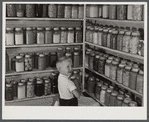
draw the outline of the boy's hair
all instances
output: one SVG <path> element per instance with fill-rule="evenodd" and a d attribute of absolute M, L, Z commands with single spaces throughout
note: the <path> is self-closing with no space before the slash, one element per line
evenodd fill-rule
<path fill-rule="evenodd" d="M 61 67 L 61 63 L 64 63 L 62 62 L 67 61 L 72 62 L 72 61 L 69 57 L 65 56 L 64 56 L 60 58 L 59 58 L 56 63 L 56 66 L 59 72 L 59 68 Z"/>

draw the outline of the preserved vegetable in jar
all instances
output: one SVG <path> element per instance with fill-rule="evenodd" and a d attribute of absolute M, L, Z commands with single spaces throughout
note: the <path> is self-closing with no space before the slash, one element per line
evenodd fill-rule
<path fill-rule="evenodd" d="M 93 43 L 96 44 L 98 43 L 98 27 L 96 25 L 93 32 Z"/>
<path fill-rule="evenodd" d="M 16 45 L 20 45 L 24 44 L 23 32 L 22 28 L 15 28 L 15 43 Z"/>
<path fill-rule="evenodd" d="M 62 47 L 58 47 L 57 50 L 57 55 L 58 59 L 64 56 L 64 52 Z"/>
<path fill-rule="evenodd" d="M 72 27 L 69 27 L 68 29 L 68 33 L 67 42 L 70 43 L 74 43 L 74 31 Z"/>
<path fill-rule="evenodd" d="M 132 107 L 137 106 L 137 102 L 133 101 L 130 101 L 129 106 Z"/>
<path fill-rule="evenodd" d="M 98 5 L 98 17 L 101 18 L 102 16 L 102 5 Z"/>
<path fill-rule="evenodd" d="M 133 20 L 140 21 L 144 20 L 143 19 L 143 5 L 133 5 L 132 14 L 132 16 Z"/>
<path fill-rule="evenodd" d="M 45 44 L 52 44 L 53 42 L 53 32 L 51 27 L 46 27 L 45 30 Z"/>
<path fill-rule="evenodd" d="M 100 102 L 104 104 L 105 104 L 105 97 L 107 86 L 103 85 L 101 88 L 100 97 Z"/>
<path fill-rule="evenodd" d="M 5 99 L 6 101 L 10 101 L 13 100 L 13 88 L 11 83 L 8 84 L 8 82 L 5 86 Z"/>
<path fill-rule="evenodd" d="M 98 17 L 98 5 L 90 5 L 90 17 Z"/>
<path fill-rule="evenodd" d="M 33 82 L 28 81 L 27 84 L 27 98 L 35 97 L 34 96 L 34 86 Z"/>
<path fill-rule="evenodd" d="M 107 45 L 107 41 L 108 29 L 104 29 L 103 32 L 102 36 L 101 45 L 106 47 Z"/>
<path fill-rule="evenodd" d="M 93 67 L 94 63 L 93 65 L 94 61 L 95 53 L 91 52 L 93 53 L 90 53 L 89 62 L 89 68 L 92 69 L 93 69 Z"/>
<path fill-rule="evenodd" d="M 124 95 L 118 95 L 116 100 L 115 101 L 115 106 L 122 106 L 123 98 L 124 100 Z"/>
<path fill-rule="evenodd" d="M 50 67 L 56 67 L 57 55 L 57 53 L 55 52 L 51 52 L 50 57 Z"/>
<path fill-rule="evenodd" d="M 111 43 L 111 45 L 110 43 L 111 48 L 116 50 L 117 48 L 117 37 L 118 31 L 114 30 L 113 32 L 112 30 Z"/>
<path fill-rule="evenodd" d="M 131 36 L 131 31 L 127 31 L 126 33 L 125 31 L 125 34 L 123 38 L 123 46 L 122 51 L 125 52 L 129 52 L 130 50 L 130 42 L 131 38 L 130 34 Z"/>
<path fill-rule="evenodd" d="M 120 20 L 126 20 L 127 18 L 127 5 L 117 5 L 117 19 Z"/>
<path fill-rule="evenodd" d="M 37 44 L 44 44 L 44 32 L 43 28 L 39 27 L 37 29 Z"/>
<path fill-rule="evenodd" d="M 133 20 L 133 16 L 132 18 L 133 14 L 132 11 L 133 13 L 133 5 L 128 5 L 127 8 L 127 20 Z"/>
<path fill-rule="evenodd" d="M 83 19 L 84 17 L 84 6 L 83 5 L 79 5 L 78 10 L 78 17 L 79 19 Z"/>
<path fill-rule="evenodd" d="M 6 30 L 5 41 L 6 45 L 14 45 L 15 39 L 14 41 L 15 37 L 14 39 L 14 33 L 13 28 L 6 28 Z"/>
<path fill-rule="evenodd" d="M 138 55 L 143 56 L 144 56 L 144 40 L 140 40 L 138 47 Z"/>
<path fill-rule="evenodd" d="M 50 79 L 45 79 L 44 84 L 44 95 L 50 95 L 51 93 L 51 83 Z"/>
<path fill-rule="evenodd" d="M 33 44 L 36 43 L 37 37 L 37 28 L 35 27 L 31 28 L 34 30 L 30 31 L 28 32 L 31 32 L 32 35 L 32 31 L 33 31 L 33 41 L 31 41 Z"/>
<path fill-rule="evenodd" d="M 119 32 L 117 36 L 117 50 L 122 51 L 123 47 L 123 43 L 124 31 L 123 30 L 119 31 Z"/>
<path fill-rule="evenodd" d="M 95 80 L 95 78 L 93 77 L 89 77 L 88 81 L 87 82 L 87 89 L 88 93 L 94 93 Z"/>
<path fill-rule="evenodd" d="M 29 54 L 25 55 L 25 62 L 24 63 L 25 71 L 32 71 L 33 67 L 33 61 L 31 55 L 27 55 Z"/>
<path fill-rule="evenodd" d="M 110 68 L 112 60 L 111 59 L 107 59 L 106 61 L 105 68 L 105 74 L 104 72 L 105 76 L 110 77 Z"/>
<path fill-rule="evenodd" d="M 141 70 L 140 70 L 138 75 L 137 76 L 136 87 L 136 91 L 142 94 L 143 93 L 143 89 L 144 79 L 144 72 Z"/>
<path fill-rule="evenodd" d="M 27 97 L 26 96 L 26 92 L 25 83 L 19 82 L 18 85 L 18 95 L 17 93 L 18 99 L 20 99 Z"/>
<path fill-rule="evenodd" d="M 86 5 L 86 17 L 90 17 L 90 5 Z"/>
<path fill-rule="evenodd" d="M 122 106 L 129 106 L 129 104 L 131 100 L 130 98 L 125 98 L 123 101 Z"/>
<path fill-rule="evenodd" d="M 82 43 L 83 41 L 83 35 L 81 27 L 76 27 L 75 38 L 75 43 Z"/>
<path fill-rule="evenodd" d="M 26 4 L 26 17 L 30 18 L 35 17 L 35 5 L 33 4 Z"/>
<path fill-rule="evenodd" d="M 38 61 L 38 70 L 45 70 L 46 68 L 46 58 L 44 54 L 39 54 Z"/>
<path fill-rule="evenodd" d="M 44 88 L 43 81 L 41 80 L 37 80 L 36 83 L 35 88 L 35 92 L 36 96 L 40 96 L 44 95 Z"/>
<path fill-rule="evenodd" d="M 102 17 L 106 19 L 109 18 L 109 5 L 103 5 L 102 8 Z"/>
<path fill-rule="evenodd" d="M 111 95 L 110 96 L 110 106 L 115 106 L 116 96 L 117 98 L 118 92 L 116 91 L 112 91 Z"/>
<path fill-rule="evenodd" d="M 105 98 L 105 106 L 109 106 L 110 104 L 110 95 L 113 89 L 112 88 L 108 88 L 106 91 Z"/>
<path fill-rule="evenodd" d="M 98 99 L 100 99 L 100 93 L 102 85 L 102 83 L 98 82 L 96 83 L 95 92 L 95 97 Z"/>
<path fill-rule="evenodd" d="M 103 32 L 103 28 L 99 28 L 98 33 L 98 45 L 101 45 L 102 43 L 102 38 Z"/>
<path fill-rule="evenodd" d="M 10 17 L 15 17 L 16 15 L 16 5 L 14 4 L 6 4 L 7 16 Z"/>
<path fill-rule="evenodd" d="M 65 27 L 61 27 L 60 37 L 61 41 L 59 42 L 63 43 L 67 43 L 67 32 Z"/>
<path fill-rule="evenodd" d="M 110 67 L 110 77 L 112 80 L 116 80 L 117 76 L 117 72 L 118 62 L 116 61 L 112 61 L 112 65 Z"/>
<path fill-rule="evenodd" d="M 20 72 L 24 71 L 24 60 L 22 56 L 18 55 L 16 56 L 15 65 L 16 67 L 15 68 L 16 72 Z"/>
<path fill-rule="evenodd" d="M 111 43 L 112 39 L 111 41 L 112 33 L 113 29 L 110 29 L 107 36 L 107 47 L 110 48 L 111 47 Z"/>
<path fill-rule="evenodd" d="M 72 5 L 72 17 L 70 17 L 75 19 L 78 18 L 78 5 Z"/>
<path fill-rule="evenodd" d="M 42 11 L 42 17 L 47 17 L 48 15 L 48 5 L 46 4 L 41 5 L 43 6 Z"/>
<path fill-rule="evenodd" d="M 55 4 L 50 4 L 48 7 L 48 16 L 51 18 L 56 18 L 57 16 L 57 5 Z"/>
<path fill-rule="evenodd" d="M 115 5 L 109 5 L 109 19 L 111 19 L 115 20 L 116 18 L 116 14 L 117 10 L 116 12 L 117 6 Z"/>
<path fill-rule="evenodd" d="M 89 60 L 90 52 L 87 52 L 86 50 L 85 59 L 85 66 L 88 67 L 89 67 Z"/>
<path fill-rule="evenodd" d="M 34 44 L 35 43 L 34 34 L 32 28 L 28 27 L 26 29 L 26 35 L 25 33 L 26 37 L 26 44 Z"/>
<path fill-rule="evenodd" d="M 68 4 L 66 5 L 65 6 L 64 13 L 64 17 L 67 18 L 71 18 L 71 16 L 72 6 Z"/>
<path fill-rule="evenodd" d="M 100 56 L 98 55 L 96 55 L 93 63 L 93 69 L 96 71 L 98 71 L 99 67 L 98 68 L 99 64 L 99 60 Z"/>
<path fill-rule="evenodd" d="M 90 31 L 89 40 L 90 38 L 89 42 L 92 43 L 93 43 L 93 32 L 94 28 L 92 27 L 90 27 Z"/>
<path fill-rule="evenodd" d="M 104 72 L 105 69 L 105 66 L 106 58 L 104 57 L 100 57 L 99 63 L 98 70 L 99 73 L 104 74 L 105 70 Z"/>
<path fill-rule="evenodd" d="M 58 9 L 57 12 L 57 18 L 64 18 L 64 7 L 66 7 L 62 4 L 58 4 L 57 9 Z"/>
<path fill-rule="evenodd" d="M 86 39 L 86 40 L 84 41 L 89 42 L 90 38 L 90 26 L 87 26 L 86 29 L 86 37 L 85 35 Z"/>
<path fill-rule="evenodd" d="M 80 63 L 80 56 L 79 52 L 74 52 L 73 65 L 74 68 L 81 66 L 79 65 Z"/>
<path fill-rule="evenodd" d="M 56 27 L 55 29 L 54 27 L 53 38 L 53 43 L 60 43 L 60 32 L 58 27 Z"/>
<path fill-rule="evenodd" d="M 119 67 L 117 69 L 117 82 L 121 84 L 122 84 L 123 80 L 123 72 L 125 65 L 126 64 L 121 64 L 123 63 L 119 64 Z"/>
<path fill-rule="evenodd" d="M 16 16 L 19 17 L 24 17 L 24 13 L 25 13 L 24 9 L 26 9 L 23 7 L 26 7 L 22 4 L 17 4 L 16 7 Z"/>

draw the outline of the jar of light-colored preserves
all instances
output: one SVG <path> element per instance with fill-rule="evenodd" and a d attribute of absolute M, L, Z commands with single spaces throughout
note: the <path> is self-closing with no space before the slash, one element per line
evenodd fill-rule
<path fill-rule="evenodd" d="M 118 68 L 117 69 L 117 80 L 116 81 L 121 84 L 122 84 L 123 80 L 123 72 L 125 65 L 126 64 L 121 64 L 123 63 L 119 64 Z"/>
<path fill-rule="evenodd" d="M 98 36 L 98 27 L 96 25 L 93 32 L 93 42 L 94 44 L 98 44 L 98 39 L 99 41 Z"/>
<path fill-rule="evenodd" d="M 111 45 L 110 43 L 111 48 L 116 50 L 117 48 L 117 36 L 118 32 L 119 31 L 115 30 L 113 31 L 112 32 L 111 41 Z"/>
<path fill-rule="evenodd" d="M 38 61 L 38 70 L 45 70 L 46 68 L 46 58 L 44 54 L 39 54 Z"/>
<path fill-rule="evenodd" d="M 90 5 L 90 17 L 98 17 L 98 5 Z"/>
<path fill-rule="evenodd" d="M 129 104 L 131 100 L 130 98 L 125 98 L 123 101 L 122 106 L 129 106 Z"/>
<path fill-rule="evenodd" d="M 73 27 L 69 27 L 68 29 L 68 33 L 67 42 L 70 43 L 74 43 L 74 31 Z"/>
<path fill-rule="evenodd" d="M 140 21 L 144 20 L 143 19 L 143 5 L 133 5 L 132 14 L 132 16 L 133 20 Z"/>
<path fill-rule="evenodd" d="M 98 99 L 100 99 L 100 93 L 102 85 L 102 83 L 98 82 L 96 83 L 95 92 L 95 97 Z"/>
<path fill-rule="evenodd" d="M 27 97 L 26 96 L 26 92 L 25 83 L 21 82 L 19 82 L 18 85 L 18 95 L 17 93 L 18 99 L 20 99 Z"/>
<path fill-rule="evenodd" d="M 63 43 L 67 43 L 67 32 L 66 27 L 61 27 L 61 30 L 60 35 L 61 37 L 60 40 L 61 38 L 60 42 Z"/>
<path fill-rule="evenodd" d="M 78 17 L 79 19 L 83 19 L 84 17 L 84 6 L 83 5 L 79 5 L 78 10 Z"/>
<path fill-rule="evenodd" d="M 75 36 L 75 43 L 82 43 L 83 41 L 83 35 L 81 27 L 76 27 Z"/>
<path fill-rule="evenodd" d="M 15 39 L 14 36 L 14 29 L 12 28 L 6 28 L 5 42 L 6 45 L 14 45 L 15 40 L 13 39 Z"/>
<path fill-rule="evenodd" d="M 108 88 L 106 91 L 105 98 L 105 105 L 108 106 L 110 105 L 110 95 L 113 89 L 112 88 Z"/>
<path fill-rule="evenodd" d="M 14 4 L 6 4 L 7 16 L 10 17 L 15 17 L 16 15 L 16 5 Z"/>
<path fill-rule="evenodd" d="M 116 91 L 112 91 L 110 97 L 110 106 L 115 106 L 116 98 L 118 94 L 118 92 Z"/>
<path fill-rule="evenodd" d="M 55 4 L 50 4 L 48 7 L 48 16 L 51 18 L 56 18 L 57 16 L 57 5 Z"/>
<path fill-rule="evenodd" d="M 34 44 L 34 35 L 33 31 L 31 27 L 27 27 L 26 30 L 26 44 Z M 36 37 L 36 39 L 37 39 L 37 38 Z"/>
<path fill-rule="evenodd" d="M 76 4 L 72 5 L 72 17 L 70 17 L 75 19 L 78 18 L 78 5 L 74 5 Z"/>
<path fill-rule="evenodd" d="M 133 5 L 128 5 L 127 8 L 127 20 L 133 20 L 133 16 L 132 18 L 133 14 L 132 11 L 133 13 Z"/>
<path fill-rule="evenodd" d="M 124 34 L 124 30 L 123 30 L 119 31 L 119 32 L 117 36 L 117 50 L 122 51 L 123 47 L 123 40 Z"/>
<path fill-rule="evenodd" d="M 16 45 L 20 45 L 24 44 L 23 32 L 22 28 L 15 28 L 15 43 Z"/>
<path fill-rule="evenodd" d="M 136 91 L 142 94 L 143 93 L 143 89 L 144 79 L 144 72 L 141 70 L 140 70 L 138 75 L 137 76 L 136 87 Z"/>
<path fill-rule="evenodd" d="M 110 77 L 110 68 L 112 60 L 111 59 L 107 59 L 106 61 L 105 68 L 105 76 Z"/>
<path fill-rule="evenodd" d="M 72 8 L 72 6 L 68 4 L 66 6 L 65 4 L 64 14 L 64 18 L 71 18 Z"/>
<path fill-rule="evenodd" d="M 100 57 L 99 63 L 97 64 L 99 64 L 98 68 L 98 72 L 102 74 L 104 74 L 105 70 L 104 72 L 105 68 L 106 58 L 102 56 L 103 57 Z"/>
<path fill-rule="evenodd" d="M 37 30 L 37 44 L 44 44 L 44 31 L 42 27 L 38 27 Z"/>
<path fill-rule="evenodd" d="M 104 84 L 101 88 L 100 97 L 100 102 L 104 104 L 105 104 L 105 97 L 107 86 L 105 85 Z"/>
<path fill-rule="evenodd" d="M 90 27 L 90 35 L 89 40 L 90 38 L 89 42 L 92 43 L 93 43 L 93 34 L 94 28 L 92 27 Z"/>
<path fill-rule="evenodd" d="M 99 26 L 98 35 L 98 45 L 101 45 L 102 43 L 102 38 L 103 32 L 103 28 L 100 28 Z"/>
<path fill-rule="evenodd" d="M 122 103 L 124 99 L 124 95 L 118 95 L 115 101 L 115 106 L 122 106 Z"/>
<path fill-rule="evenodd" d="M 53 43 L 60 43 L 60 32 L 58 27 L 56 27 L 54 28 L 53 37 Z"/>
<path fill-rule="evenodd" d="M 34 86 L 33 82 L 28 81 L 27 84 L 27 97 L 29 98 L 34 97 Z"/>
<path fill-rule="evenodd" d="M 26 10 L 25 14 L 26 12 L 26 17 L 30 18 L 35 17 L 35 5 L 33 4 L 26 4 Z"/>
<path fill-rule="evenodd" d="M 24 60 L 22 56 L 18 55 L 16 57 L 15 64 L 15 68 L 16 72 L 20 72 L 24 71 Z"/>
<path fill-rule="evenodd" d="M 112 61 L 112 65 L 110 67 L 110 77 L 112 80 L 116 80 L 117 76 L 117 72 L 118 62 L 116 61 Z"/>
<path fill-rule="evenodd" d="M 116 11 L 117 13 L 116 9 L 117 11 L 117 6 L 115 5 L 109 5 L 109 19 L 111 19 L 115 20 L 116 18 Z"/>
<path fill-rule="evenodd" d="M 107 45 L 107 41 L 108 29 L 104 29 L 103 32 L 102 36 L 101 45 L 106 47 Z"/>
<path fill-rule="evenodd" d="M 126 20 L 127 18 L 127 5 L 117 5 L 117 19 L 120 20 Z"/>
<path fill-rule="evenodd" d="M 46 27 L 45 30 L 45 44 L 52 44 L 53 42 L 53 31 L 51 27 Z"/>
<path fill-rule="evenodd" d="M 102 8 L 102 17 L 106 19 L 109 18 L 109 5 L 103 5 Z"/>

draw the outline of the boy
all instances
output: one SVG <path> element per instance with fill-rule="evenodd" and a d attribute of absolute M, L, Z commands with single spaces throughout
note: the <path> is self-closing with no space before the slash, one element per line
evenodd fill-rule
<path fill-rule="evenodd" d="M 70 76 L 72 72 L 72 62 L 70 58 L 66 57 L 62 57 L 57 61 L 56 66 L 57 68 L 60 73 L 58 77 L 58 89 L 60 97 L 59 102 L 60 106 L 78 106 L 78 99 L 76 99 L 80 97 L 80 93 L 79 93 L 75 84 L 70 80 Z"/>

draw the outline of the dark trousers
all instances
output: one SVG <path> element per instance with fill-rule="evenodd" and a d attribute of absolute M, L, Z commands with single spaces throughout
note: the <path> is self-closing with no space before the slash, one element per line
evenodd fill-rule
<path fill-rule="evenodd" d="M 76 97 L 74 98 L 66 100 L 68 99 L 59 99 L 60 105 L 61 106 L 78 106 L 78 99 Z"/>

